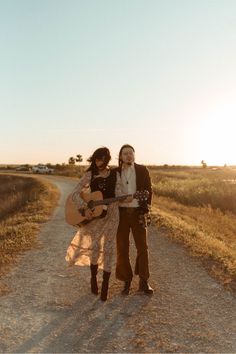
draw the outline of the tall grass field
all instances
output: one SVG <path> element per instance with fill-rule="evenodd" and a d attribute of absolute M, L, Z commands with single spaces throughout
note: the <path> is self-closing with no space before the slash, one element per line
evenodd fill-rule
<path fill-rule="evenodd" d="M 182 242 L 192 250 L 193 254 L 197 255 L 204 259 L 211 267 L 212 272 L 226 284 L 234 283 L 236 279 L 236 170 L 228 168 L 186 168 L 168 167 L 164 168 L 152 167 L 148 167 L 151 174 L 154 194 L 153 211 L 153 218 L 160 227 L 166 227 L 170 231 L 171 237 Z"/>
<path fill-rule="evenodd" d="M 35 178 L 0 174 L 0 253 L 0 275 L 4 272 L 9 264 L 14 263 L 18 254 L 37 245 L 37 232 L 41 223 L 47 219 L 55 206 L 58 198 L 58 193 L 55 187 L 40 180 Z"/>

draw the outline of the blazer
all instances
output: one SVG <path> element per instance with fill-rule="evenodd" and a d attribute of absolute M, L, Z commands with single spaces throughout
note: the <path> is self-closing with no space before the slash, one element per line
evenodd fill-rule
<path fill-rule="evenodd" d="M 148 170 L 146 167 L 146 166 L 134 163 L 135 170 L 136 176 L 136 190 L 139 191 L 147 190 L 149 192 L 149 196 L 147 202 L 148 205 L 151 205 L 152 197 L 152 187 L 150 175 Z M 117 168 L 118 171 L 121 175 L 121 169 L 119 168 Z"/>
<path fill-rule="evenodd" d="M 152 197 L 152 187 L 150 175 L 148 169 L 147 170 L 146 166 L 140 165 L 135 163 L 134 165 L 136 174 L 136 183 L 137 191 L 148 190 L 149 194 L 149 196 L 147 202 L 148 205 L 151 205 Z"/>

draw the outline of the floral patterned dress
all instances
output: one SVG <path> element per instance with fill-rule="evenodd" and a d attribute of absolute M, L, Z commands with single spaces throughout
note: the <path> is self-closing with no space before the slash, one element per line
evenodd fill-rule
<path fill-rule="evenodd" d="M 88 266 L 91 264 L 98 264 L 98 267 L 108 272 L 111 272 L 113 261 L 114 252 L 116 245 L 116 236 L 119 220 L 118 201 L 109 205 L 108 205 L 106 217 L 101 218 L 97 218 L 80 227 L 69 245 L 65 259 L 71 265 Z M 112 174 L 116 174 L 115 181 L 113 177 L 114 189 L 114 196 L 119 196 L 122 194 L 121 189 L 121 182 L 119 173 L 111 170 L 109 174 L 106 178 L 99 176 L 92 177 L 91 171 L 86 172 L 80 180 L 74 191 L 77 195 L 78 204 L 83 204 L 83 200 L 80 196 L 80 192 L 91 192 L 91 186 L 93 183 L 94 178 L 99 178 L 100 183 L 102 179 L 102 186 L 106 185 Z"/>

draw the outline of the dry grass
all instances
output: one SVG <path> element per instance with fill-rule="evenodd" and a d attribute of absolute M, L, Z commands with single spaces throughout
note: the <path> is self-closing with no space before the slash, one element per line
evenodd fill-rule
<path fill-rule="evenodd" d="M 217 171 L 198 169 L 191 169 L 184 171 L 169 171 L 169 172 L 157 170 L 152 170 L 152 178 L 154 185 L 153 189 L 156 194 L 157 195 L 170 198 L 182 204 L 192 206 L 203 206 L 210 205 L 214 210 L 218 208 L 223 211 L 231 211 L 236 214 L 236 170 L 221 170 Z"/>
<path fill-rule="evenodd" d="M 41 223 L 47 220 L 56 204 L 58 196 L 58 192 L 56 188 L 50 184 L 43 182 L 39 179 L 27 177 L 7 176 L 0 175 L 0 182 L 1 186 L 0 191 L 0 196 L 3 206 L 0 210 L 0 273 L 6 271 L 8 265 L 14 263 L 20 253 L 37 245 L 37 239 L 36 235 Z"/>
<path fill-rule="evenodd" d="M 211 264 L 211 268 L 217 277 L 222 279 L 225 283 L 236 282 L 236 217 L 235 219 L 236 194 L 235 183 L 230 183 L 226 184 L 226 181 L 234 181 L 236 173 L 230 171 L 230 177 L 227 171 L 218 171 L 212 175 L 212 171 L 194 171 L 189 170 L 183 171 L 172 171 L 168 172 L 155 170 L 151 172 L 154 185 L 153 217 L 158 226 L 167 228 L 170 232 L 172 238 L 182 242 L 191 249 L 192 253 L 204 259 L 206 264 Z M 201 190 L 202 194 L 198 192 Z"/>

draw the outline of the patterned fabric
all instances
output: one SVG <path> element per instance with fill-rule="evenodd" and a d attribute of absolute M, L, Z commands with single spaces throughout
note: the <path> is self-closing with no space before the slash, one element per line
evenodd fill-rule
<path fill-rule="evenodd" d="M 108 272 L 111 272 L 114 252 L 116 245 L 116 234 L 119 220 L 118 201 L 108 206 L 106 217 L 95 219 L 81 227 L 79 229 L 68 248 L 67 253 L 65 258 L 69 265 L 89 266 L 91 264 L 98 264 L 98 267 Z M 77 195 L 77 199 L 80 204 L 83 201 L 79 194 L 83 191 L 86 192 L 90 192 L 91 172 L 88 170 L 80 180 L 74 191 Z M 115 191 L 116 196 L 122 195 L 121 188 L 121 182 L 119 174 L 117 172 L 117 177 Z"/>

